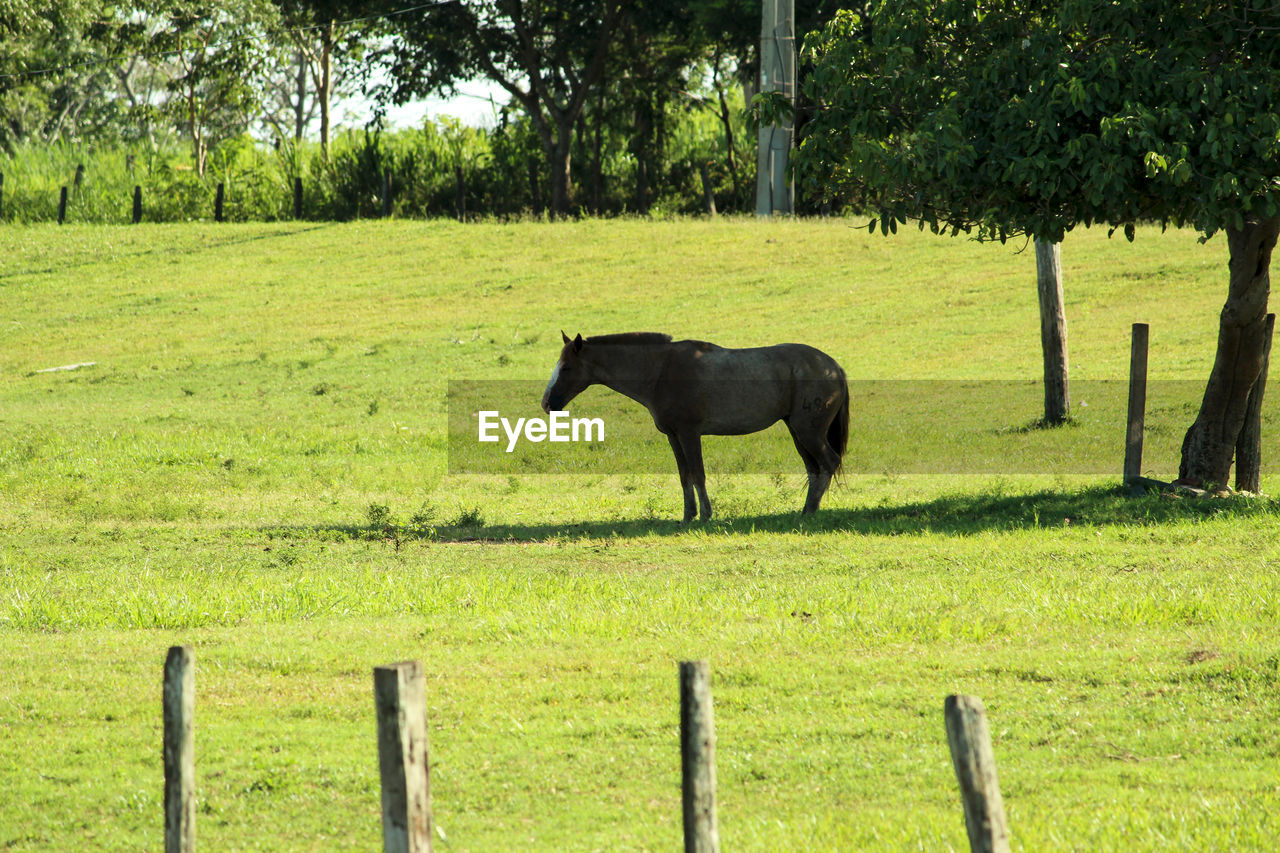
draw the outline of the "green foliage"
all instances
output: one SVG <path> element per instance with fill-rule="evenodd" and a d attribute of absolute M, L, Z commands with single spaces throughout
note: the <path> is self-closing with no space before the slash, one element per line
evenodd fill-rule
<path fill-rule="evenodd" d="M 492 129 L 471 128 L 447 116 L 416 129 L 388 132 L 344 131 L 333 137 L 329 162 L 323 161 L 317 144 L 286 141 L 271 149 L 242 134 L 225 139 L 210 150 L 203 179 L 191 167 L 191 154 L 174 138 L 151 144 L 25 143 L 0 159 L 4 182 L 0 221 L 32 223 L 56 220 L 59 188 L 72 186 L 67 219 L 72 222 L 121 223 L 130 221 L 133 186 L 142 186 L 144 222 L 212 220 L 217 184 L 224 184 L 224 218 L 229 221 L 280 221 L 293 217 L 293 178 L 304 177 L 304 219 L 341 221 L 382 217 L 386 174 L 391 176 L 391 210 L 393 216 L 421 218 L 457 215 L 457 172 L 461 168 L 467 216 L 520 216 L 546 202 L 545 180 L 540 172 L 540 148 L 529 122 L 505 117 Z M 688 100 L 669 103 L 667 142 L 657 168 L 655 211 L 692 214 L 703 212 L 699 164 L 707 164 L 722 211 L 747 205 L 749 189 L 741 173 L 736 187 L 729 172 L 723 127 L 716 114 L 702 102 Z M 620 132 L 608 135 L 603 148 L 600 214 L 633 211 L 634 162 Z M 580 173 L 576 193 L 586 209 L 592 191 L 589 174 Z M 741 98 L 733 102 L 737 139 L 748 138 L 741 121 Z M 530 182 L 530 166 L 540 178 L 538 199 Z M 82 186 L 73 186 L 78 165 L 85 166 Z M 592 154 L 585 146 L 574 155 L 585 162 Z M 742 164 L 745 153 L 739 148 L 734 154 Z"/>
<path fill-rule="evenodd" d="M 806 43 L 805 56 L 815 65 L 805 89 L 820 105 L 797 157 L 805 190 L 841 200 L 872 214 L 883 233 L 912 218 L 934 227 L 1004 239 L 1022 231 L 1055 241 L 1076 224 L 1102 223 L 1127 230 L 1140 221 L 1191 225 L 1206 234 L 1280 211 L 1280 112 L 1280 42 L 1266 35 L 1280 27 L 1280 6 L 1270 3 L 1195 3 L 1184 0 L 1140 0 L 1120 3 L 1068 0 L 993 5 L 964 0 L 929 2 L 878 3 L 866 14 L 843 13 Z"/>

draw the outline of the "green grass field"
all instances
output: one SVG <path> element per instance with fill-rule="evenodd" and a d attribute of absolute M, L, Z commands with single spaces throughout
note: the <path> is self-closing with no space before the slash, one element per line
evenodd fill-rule
<path fill-rule="evenodd" d="M 652 330 L 739 346 L 803 340 L 833 353 L 853 380 L 1035 381 L 1040 374 L 1033 252 L 914 233 L 881 239 L 847 222 L 720 221 L 469 224 L 407 222 L 241 226 L 9 227 L 0 231 L 0 850 L 162 849 L 161 670 L 168 645 L 192 644 L 197 658 L 198 839 L 205 850 L 374 850 L 381 843 L 371 667 L 412 657 L 425 661 L 437 850 L 672 850 L 680 846 L 677 661 L 705 656 L 713 665 L 721 837 L 726 850 L 965 849 L 966 836 L 941 716 L 945 695 L 972 692 L 985 700 L 1016 850 L 1271 850 L 1280 831 L 1280 505 L 1268 499 L 1124 498 L 1117 489 L 1123 427 L 1113 406 L 1076 407 L 1076 426 L 1031 435 L 1038 453 L 1069 453 L 1114 434 L 1116 475 L 850 472 L 814 519 L 802 519 L 803 470 L 738 475 L 708 450 L 709 488 L 718 519 L 682 528 L 676 472 L 456 475 L 448 473 L 446 390 L 450 380 L 547 380 L 560 334 Z M 1152 379 L 1205 381 L 1226 286 L 1225 243 L 1143 228 L 1133 245 L 1096 231 L 1071 234 L 1063 249 L 1073 379 L 1083 382 L 1126 378 L 1130 322 L 1150 322 Z M 1148 474 L 1172 478 L 1178 438 L 1193 416 L 1184 400 L 1153 409 Z M 1016 460 L 1038 414 L 1033 394 L 1026 412 L 1001 413 L 982 439 Z"/>

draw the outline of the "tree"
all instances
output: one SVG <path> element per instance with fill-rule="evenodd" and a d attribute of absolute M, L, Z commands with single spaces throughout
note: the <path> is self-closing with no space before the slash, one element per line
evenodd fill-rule
<path fill-rule="evenodd" d="M 377 11 L 377 3 L 356 0 L 273 0 L 287 29 L 290 41 L 296 48 L 294 63 L 295 78 L 291 81 L 276 77 L 275 98 L 285 101 L 292 115 L 294 141 L 301 141 L 307 123 L 315 112 L 319 111 L 321 152 L 324 159 L 328 159 L 331 131 L 331 102 L 335 92 L 341 92 L 341 67 L 335 69 L 335 58 L 351 60 L 362 55 L 362 41 L 379 30 L 380 26 L 366 20 L 359 31 L 342 23 L 361 17 L 371 17 Z M 308 72 L 315 99 L 306 98 Z"/>
<path fill-rule="evenodd" d="M 190 136 L 197 173 L 203 177 L 210 142 L 244 132 L 258 106 L 255 82 L 262 73 L 278 21 L 276 10 L 265 0 L 221 0 L 216 4 L 195 0 L 152 0 L 145 12 L 154 52 L 167 58 L 172 67 L 168 87 L 172 96 L 167 109 Z"/>
<path fill-rule="evenodd" d="M 1225 230 L 1230 258 L 1228 296 L 1221 316 L 1216 357 L 1199 412 L 1184 440 L 1179 480 L 1193 485 L 1226 484 L 1250 391 L 1261 369 L 1270 259 L 1280 227 L 1280 8 L 1269 0 L 1128 0 L 1122 3 L 1082 0 L 982 3 L 971 0 L 906 0 L 876 5 L 865 18 L 842 13 L 805 47 L 815 66 L 807 86 L 820 105 L 799 152 L 803 186 L 869 209 L 885 233 L 912 218 L 936 231 L 975 232 L 983 240 L 1025 234 L 1056 243 L 1074 225 L 1104 223 L 1132 238 L 1138 221 L 1195 226 L 1206 238 Z"/>
<path fill-rule="evenodd" d="M 111 10 L 98 0 L 73 0 L 51 5 L 37 14 L 34 4 L 0 0 L 0 133 L 0 146 L 9 150 L 28 139 L 47 143 L 93 134 L 119 111 L 113 103 L 113 80 L 105 65 L 110 59 L 110 45 L 99 44 L 94 33 Z"/>
<path fill-rule="evenodd" d="M 391 52 L 389 70 L 396 83 L 395 98 L 402 102 L 412 97 L 453 91 L 458 83 L 484 76 L 506 90 L 530 119 L 538 135 L 550 170 L 553 214 L 566 215 L 571 211 L 571 157 L 574 126 L 604 71 L 627 0 L 460 0 L 448 3 L 430 4 L 396 18 L 402 24 Z"/>

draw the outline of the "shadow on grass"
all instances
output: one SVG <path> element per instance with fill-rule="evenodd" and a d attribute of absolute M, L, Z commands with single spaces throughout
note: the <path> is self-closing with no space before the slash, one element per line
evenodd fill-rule
<path fill-rule="evenodd" d="M 249 243 L 286 238 L 305 232 L 335 227 L 335 222 L 300 222 L 268 232 L 242 233 L 237 230 L 227 229 L 215 240 L 185 249 L 180 247 L 178 251 L 202 252 Z M 104 262 L 101 256 L 91 256 L 77 262 L 70 262 L 60 259 L 55 264 L 20 270 L 11 270 L 0 273 L 0 282 L 35 275 L 48 275 L 56 272 L 63 273 L 73 269 L 100 265 Z M 147 244 L 132 252 L 119 252 L 112 256 L 111 264 L 125 263 L 131 259 L 154 255 L 171 255 L 176 252 L 171 246 Z"/>
<path fill-rule="evenodd" d="M 521 543 L 583 539 L 604 539 L 694 535 L 744 535 L 763 532 L 818 534 L 847 532 L 885 536 L 930 533 L 965 536 L 986 532 L 1113 526 L 1156 526 L 1220 518 L 1256 518 L 1280 516 L 1280 501 L 1263 497 L 1196 498 L 1155 495 L 1133 498 L 1118 487 L 1098 487 L 1079 490 L 1010 494 L 999 491 L 949 495 L 926 501 L 898 503 L 883 502 L 875 506 L 823 509 L 814 517 L 791 512 L 725 518 L 683 525 L 673 519 L 619 519 L 566 523 L 528 524 L 445 524 L 418 530 L 361 525 L 321 528 L 276 528 L 266 531 L 275 535 L 329 537 L 386 541 L 397 546 L 414 541 Z"/>

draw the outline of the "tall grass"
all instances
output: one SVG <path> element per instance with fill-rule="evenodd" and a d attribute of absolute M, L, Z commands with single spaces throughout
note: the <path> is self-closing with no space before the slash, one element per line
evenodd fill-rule
<path fill-rule="evenodd" d="M 177 222 L 213 219 L 217 185 L 225 186 L 224 218 L 230 221 L 278 221 L 292 218 L 294 178 L 303 179 L 302 219 L 341 221 L 384 216 L 389 175 L 390 211 L 397 217 L 516 216 L 540 209 L 549 196 L 540 145 L 527 121 L 504 119 L 493 129 L 470 128 L 447 116 L 417 128 L 390 131 L 346 130 L 335 135 L 327 161 L 316 142 L 282 142 L 270 147 L 245 135 L 224 141 L 211 150 L 205 174 L 196 174 L 188 148 L 175 137 L 149 143 L 95 145 L 84 142 L 21 145 L 9 154 L 0 153 L 0 171 L 4 176 L 0 222 L 33 223 L 57 220 L 60 188 L 68 187 L 67 222 L 117 224 L 131 221 L 134 186 L 142 187 L 144 222 Z M 700 212 L 703 204 L 699 166 L 709 164 L 721 208 L 744 204 L 742 179 L 736 187 L 729 176 L 722 127 L 715 112 L 687 105 L 671 108 L 670 132 L 654 211 L 662 214 Z M 635 164 L 621 137 L 606 138 L 601 151 L 602 194 L 596 199 L 585 133 L 580 135 L 574 162 L 575 198 L 603 213 L 625 213 L 633 203 Z"/>

